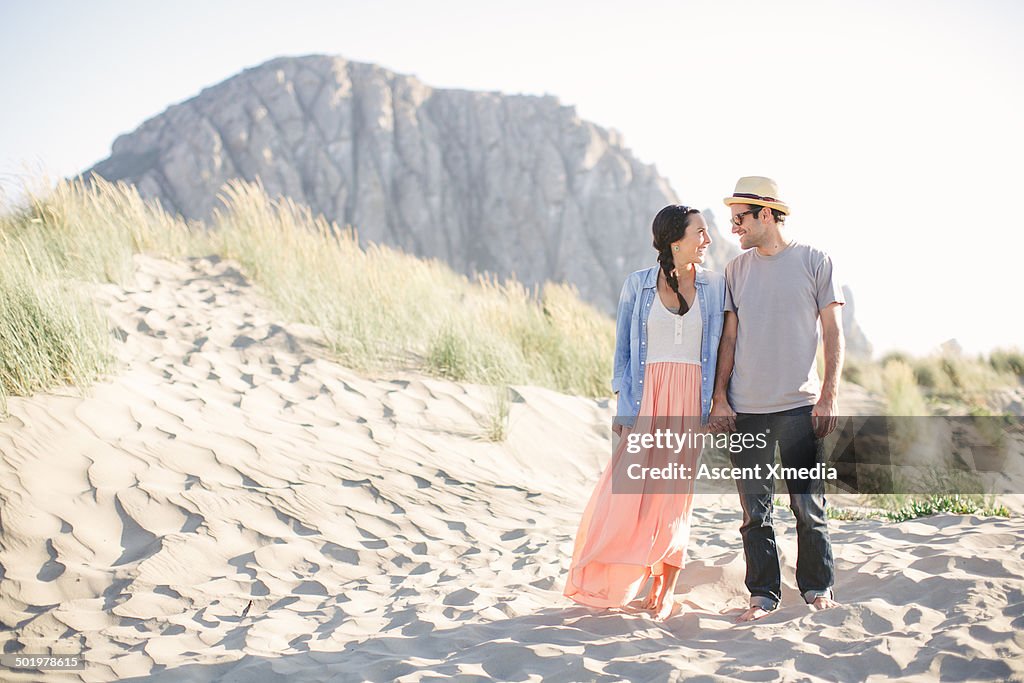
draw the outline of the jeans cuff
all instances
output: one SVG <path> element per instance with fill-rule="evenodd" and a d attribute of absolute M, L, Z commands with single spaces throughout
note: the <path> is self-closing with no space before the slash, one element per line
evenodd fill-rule
<path fill-rule="evenodd" d="M 760 596 L 751 596 L 749 605 L 752 607 L 756 607 L 764 610 L 770 612 L 774 610 L 778 607 L 778 603 L 771 598 Z"/>
<path fill-rule="evenodd" d="M 807 604 L 812 604 L 818 597 L 825 597 L 834 600 L 834 595 L 831 587 L 823 590 L 810 590 L 806 591 L 802 594 L 803 598 Z"/>

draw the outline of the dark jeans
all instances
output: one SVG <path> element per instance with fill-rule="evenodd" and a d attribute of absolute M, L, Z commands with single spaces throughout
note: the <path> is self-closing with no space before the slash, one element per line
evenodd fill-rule
<path fill-rule="evenodd" d="M 744 548 L 746 567 L 745 584 L 751 594 L 750 605 L 771 611 L 777 607 L 781 598 L 781 579 L 779 561 L 772 519 L 774 488 L 774 478 L 766 476 L 758 480 L 736 479 L 743 512 L 743 523 L 740 529 Z M 816 463 L 823 461 L 823 449 L 820 440 L 815 437 L 810 416 L 812 407 L 808 406 L 777 413 L 763 414 L 736 414 L 737 433 L 755 435 L 764 434 L 765 438 L 751 447 L 731 454 L 733 467 L 749 467 L 759 464 L 763 475 L 775 461 L 775 449 L 778 444 L 782 467 L 813 468 Z M 801 595 L 808 604 L 821 596 L 832 597 L 831 587 L 834 582 L 834 564 L 825 511 L 824 481 L 820 479 L 786 479 L 791 506 L 796 518 L 798 542 L 796 578 Z"/>

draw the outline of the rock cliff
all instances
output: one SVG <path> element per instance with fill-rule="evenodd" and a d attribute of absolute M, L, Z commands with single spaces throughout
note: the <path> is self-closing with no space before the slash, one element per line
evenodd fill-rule
<path fill-rule="evenodd" d="M 424 257 L 439 258 L 467 275 L 487 271 L 532 284 L 549 280 L 572 282 L 587 301 L 613 312 L 625 274 L 655 262 L 650 242 L 650 222 L 660 207 L 680 200 L 654 166 L 637 161 L 617 132 L 587 122 L 553 96 L 530 96 L 431 88 L 412 76 L 336 57 L 315 55 L 274 59 L 228 79 L 144 122 L 138 129 L 115 139 L 111 156 L 85 173 L 134 183 L 144 197 L 156 198 L 168 209 L 194 219 L 208 218 L 218 203 L 217 192 L 230 178 L 259 179 L 269 194 L 289 196 L 342 225 L 355 226 L 362 241 L 384 243 Z M 737 249 L 714 232 L 708 266 L 720 270 Z"/>

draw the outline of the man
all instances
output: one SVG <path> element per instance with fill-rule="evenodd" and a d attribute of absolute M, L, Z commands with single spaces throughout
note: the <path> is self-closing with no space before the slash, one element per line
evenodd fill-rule
<path fill-rule="evenodd" d="M 733 233 L 739 236 L 743 252 L 726 266 L 726 312 L 719 353 L 710 421 L 712 428 L 765 437 L 743 440 L 755 446 L 731 454 L 734 467 L 759 466 L 763 475 L 774 461 L 777 445 L 783 467 L 812 468 L 822 459 L 821 439 L 835 428 L 838 385 L 844 352 L 841 311 L 844 300 L 840 286 L 834 278 L 831 260 L 824 252 L 784 236 L 784 222 L 790 211 L 771 178 L 741 177 L 732 196 L 724 199 L 732 214 Z M 757 620 L 777 608 L 781 598 L 781 575 L 772 519 L 774 480 L 768 476 L 758 480 L 736 480 L 743 511 L 742 537 L 746 564 L 745 582 L 751 596 L 748 608 L 737 621 Z M 839 605 L 833 600 L 834 566 L 825 510 L 824 481 L 794 478 L 785 480 L 797 523 L 798 547 L 796 578 L 803 599 L 817 610 Z M 816 364 L 820 320 L 825 362 L 824 379 L 819 382 Z"/>

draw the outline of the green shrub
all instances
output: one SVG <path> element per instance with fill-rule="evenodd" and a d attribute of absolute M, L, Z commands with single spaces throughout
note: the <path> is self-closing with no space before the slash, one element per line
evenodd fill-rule
<path fill-rule="evenodd" d="M 913 371 L 907 363 L 901 360 L 890 360 L 883 368 L 883 383 L 887 404 L 887 414 L 891 416 L 923 416 L 928 414 L 926 403 L 915 380 Z"/>
<path fill-rule="evenodd" d="M 845 508 L 829 505 L 826 509 L 826 514 L 827 518 L 842 521 L 858 521 L 866 519 L 873 519 L 878 517 L 881 513 L 866 511 L 853 510 Z"/>
<path fill-rule="evenodd" d="M 913 372 L 916 383 L 921 387 L 931 390 L 939 389 L 948 383 L 948 379 L 943 371 L 934 362 L 929 359 L 920 359 L 913 362 Z"/>
<path fill-rule="evenodd" d="M 940 513 L 967 514 L 1010 517 L 1010 511 L 1003 505 L 981 501 L 974 498 L 957 495 L 933 495 L 927 497 L 911 499 L 898 507 L 885 511 L 885 517 L 891 521 L 899 522 Z"/>
<path fill-rule="evenodd" d="M 1015 375 L 1019 377 L 1024 375 L 1024 353 L 1015 347 L 1011 349 L 997 349 L 992 352 L 989 357 L 989 362 L 993 369 L 1000 373 Z"/>
<path fill-rule="evenodd" d="M 941 364 L 953 387 L 964 393 L 974 393 L 987 392 L 1004 386 L 1008 383 L 1006 378 L 999 375 L 990 365 L 980 361 L 972 361 L 959 356 L 946 356 L 941 359 Z"/>
<path fill-rule="evenodd" d="M 911 359 L 908 354 L 900 351 L 891 351 L 886 354 L 880 359 L 880 363 L 883 367 L 893 361 L 898 361 L 907 364 L 911 364 Z"/>

